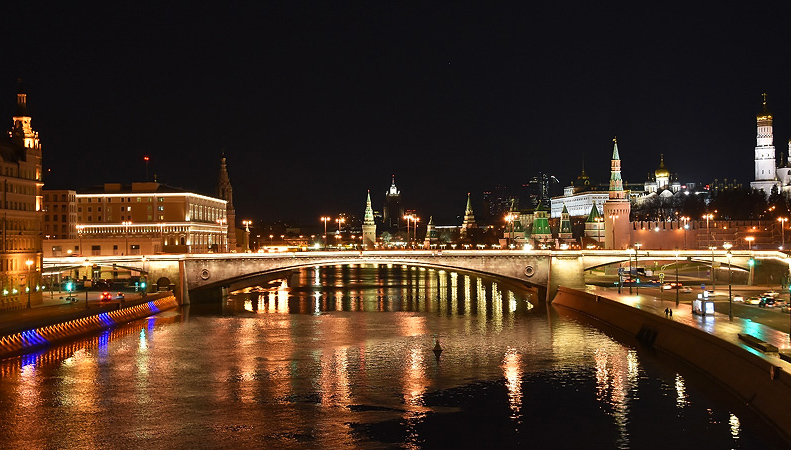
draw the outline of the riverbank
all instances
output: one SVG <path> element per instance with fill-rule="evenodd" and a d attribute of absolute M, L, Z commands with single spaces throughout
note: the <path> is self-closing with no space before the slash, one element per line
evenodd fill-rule
<path fill-rule="evenodd" d="M 778 347 L 781 351 L 790 349 L 788 334 L 779 332 L 755 323 L 736 318 L 731 322 L 726 315 L 700 316 L 692 314 L 690 305 L 676 305 L 671 302 L 659 302 L 654 298 L 630 296 L 592 289 L 585 291 L 561 287 L 551 305 L 569 308 L 588 315 L 635 337 L 649 347 L 672 355 L 697 368 L 735 395 L 771 425 L 786 441 L 791 442 L 791 372 L 791 364 L 779 358 L 777 352 L 764 352 L 750 346 L 739 339 L 739 334 L 748 334 Z M 669 306 L 673 311 L 673 318 L 664 317 L 664 308 Z"/>
<path fill-rule="evenodd" d="M 147 317 L 162 311 L 178 307 L 178 302 L 171 292 L 150 296 L 145 299 L 123 302 L 116 302 L 96 308 L 87 309 L 56 315 L 45 315 L 41 317 L 31 318 L 23 323 L 5 324 L 0 335 L 0 359 L 30 352 L 58 343 L 73 339 L 135 320 Z"/>

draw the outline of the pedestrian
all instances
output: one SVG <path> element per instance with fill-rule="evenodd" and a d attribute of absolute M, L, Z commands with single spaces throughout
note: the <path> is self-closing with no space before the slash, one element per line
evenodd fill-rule
<path fill-rule="evenodd" d="M 668 310 L 669 312 L 668 308 L 665 308 L 664 313 L 667 319 L 668 315 Z"/>
<path fill-rule="evenodd" d="M 670 318 L 672 319 L 673 313 L 672 314 L 672 309 L 668 309 L 669 317 Z"/>

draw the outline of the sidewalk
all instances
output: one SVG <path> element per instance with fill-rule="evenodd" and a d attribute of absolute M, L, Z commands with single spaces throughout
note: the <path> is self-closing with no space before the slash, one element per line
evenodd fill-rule
<path fill-rule="evenodd" d="M 789 333 L 779 331 L 755 322 L 736 317 L 731 322 L 727 315 L 716 313 L 712 315 L 701 316 L 692 313 L 692 307 L 688 299 L 676 307 L 674 299 L 643 295 L 619 294 L 613 290 L 594 286 L 588 286 L 586 292 L 608 298 L 653 314 L 664 317 L 664 308 L 670 308 L 673 312 L 672 320 L 699 329 L 716 336 L 724 341 L 743 347 L 759 354 L 764 354 L 747 345 L 737 338 L 739 333 L 751 335 L 775 346 L 781 350 L 791 350 L 791 343 L 789 339 Z M 762 289 L 768 290 L 766 286 Z"/>
<path fill-rule="evenodd" d="M 0 311 L 0 337 L 24 329 L 34 328 L 39 324 L 60 317 L 66 317 L 86 310 L 85 291 L 73 293 L 77 299 L 76 303 L 65 300 L 68 295 L 66 292 L 54 292 L 51 297 L 49 292 L 43 293 L 43 302 L 30 308 Z M 96 309 L 112 305 L 118 305 L 121 300 L 116 300 L 101 302 L 99 300 L 102 291 L 88 291 L 88 309 Z M 142 299 L 142 293 L 127 293 L 124 301 L 129 302 Z"/>

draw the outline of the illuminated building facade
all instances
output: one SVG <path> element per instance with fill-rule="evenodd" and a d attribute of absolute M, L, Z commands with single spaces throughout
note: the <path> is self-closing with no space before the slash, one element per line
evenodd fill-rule
<path fill-rule="evenodd" d="M 20 83 L 12 129 L 4 138 L 0 139 L 0 176 L 3 184 L 0 205 L 2 212 L 2 248 L 0 252 L 0 309 L 26 307 L 29 299 L 31 305 L 40 303 L 42 298 L 40 289 L 42 254 L 42 151 L 38 133 L 32 130 L 31 117 L 28 113 L 25 93 Z"/>
<path fill-rule="evenodd" d="M 228 245 L 226 201 L 182 190 L 155 182 L 142 182 L 125 185 L 118 183 L 107 183 L 100 187 L 76 192 L 76 222 L 68 224 L 69 230 L 74 229 L 77 234 L 61 239 L 48 239 L 44 250 L 45 256 L 97 256 L 150 254 L 161 253 L 200 253 L 225 251 Z M 45 207 L 54 214 L 54 207 L 60 200 L 62 191 L 44 192 L 48 201 Z"/>
<path fill-rule="evenodd" d="M 766 94 L 763 94 L 762 112 L 757 115 L 757 140 L 755 150 L 755 181 L 751 182 L 751 188 L 758 190 L 763 190 L 767 197 L 771 192 L 773 187 L 778 185 L 776 170 L 775 149 L 773 142 L 773 117 L 767 107 Z"/>
<path fill-rule="evenodd" d="M 400 228 L 401 221 L 405 211 L 402 202 L 401 194 L 395 184 L 394 177 L 393 174 L 391 185 L 386 194 L 383 206 L 383 212 L 382 216 L 384 228 L 390 230 L 396 230 Z"/>

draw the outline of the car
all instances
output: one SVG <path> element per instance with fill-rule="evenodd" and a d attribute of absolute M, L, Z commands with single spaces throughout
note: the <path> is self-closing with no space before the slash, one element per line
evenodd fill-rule
<path fill-rule="evenodd" d="M 690 293 L 692 292 L 692 288 L 688 286 L 682 288 L 682 292 L 686 293 Z"/>
<path fill-rule="evenodd" d="M 732 300 L 735 302 L 744 302 L 745 300 L 743 296 L 741 295 L 736 295 L 732 297 Z"/>
<path fill-rule="evenodd" d="M 760 303 L 761 299 L 760 297 L 756 297 L 752 296 L 754 297 L 749 297 L 746 301 L 747 304 L 756 305 L 757 305 Z"/>
<path fill-rule="evenodd" d="M 110 288 L 110 284 L 106 281 L 102 280 L 97 280 L 92 282 L 92 289 L 101 290 Z"/>
<path fill-rule="evenodd" d="M 775 306 L 775 301 L 773 298 L 769 297 L 762 297 L 758 305 L 760 307 L 766 307 L 771 308 Z"/>
<path fill-rule="evenodd" d="M 112 294 L 109 292 L 106 291 L 101 293 L 100 300 L 102 302 L 106 301 L 110 301 L 114 298 L 112 298 Z"/>
<path fill-rule="evenodd" d="M 116 297 L 114 298 L 119 299 L 124 299 L 125 296 L 123 292 L 117 292 Z"/>
<path fill-rule="evenodd" d="M 775 298 L 779 297 L 780 294 L 778 292 L 774 291 L 768 291 L 761 294 L 761 297 L 768 297 Z"/>

